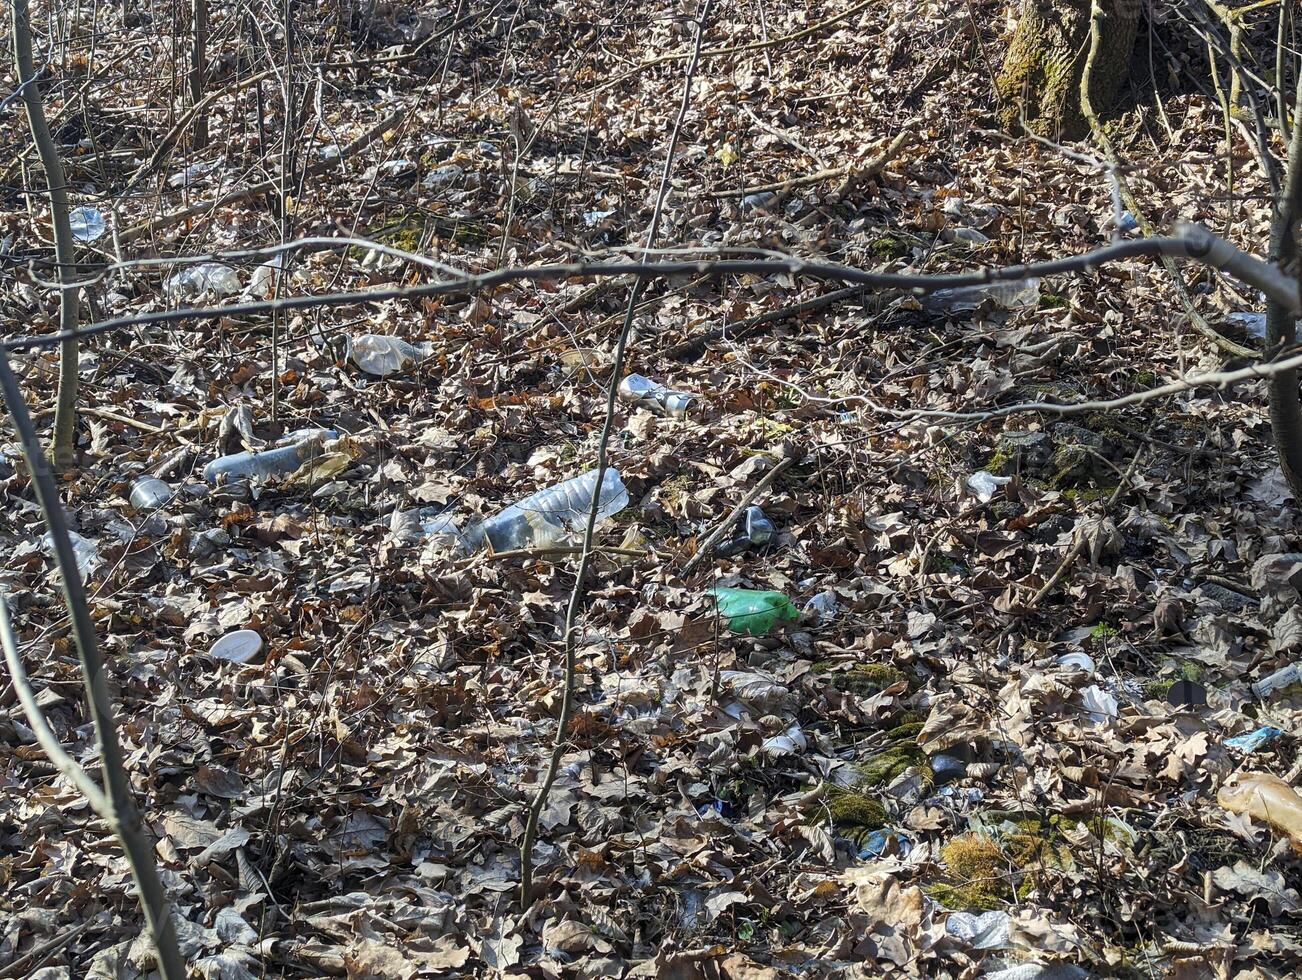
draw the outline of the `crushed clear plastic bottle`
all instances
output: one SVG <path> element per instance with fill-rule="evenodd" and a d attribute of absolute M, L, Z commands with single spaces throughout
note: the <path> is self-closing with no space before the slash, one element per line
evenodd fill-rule
<path fill-rule="evenodd" d="M 146 476 L 139 479 L 133 484 L 129 498 L 131 505 L 138 510 L 154 510 L 163 506 L 171 500 L 174 495 L 174 491 L 166 482 L 151 476 Z"/>
<path fill-rule="evenodd" d="M 339 433 L 334 429 L 312 428 L 289 433 L 273 448 L 256 451 L 246 451 L 218 458 L 210 462 L 203 470 L 203 479 L 215 485 L 255 477 L 265 478 L 293 473 L 305 462 L 321 454 L 323 441 L 338 438 Z"/>
<path fill-rule="evenodd" d="M 533 494 L 504 509 L 496 515 L 468 530 L 465 536 L 466 545 L 473 550 L 489 545 L 497 552 L 552 546 L 566 537 L 583 532 L 597 487 L 597 471 L 593 469 L 579 476 Z M 598 520 L 607 519 L 627 507 L 630 499 L 619 473 L 613 467 L 607 467 L 598 494 Z"/>
<path fill-rule="evenodd" d="M 921 304 L 928 312 L 961 312 L 975 310 L 988 300 L 996 309 L 1008 310 L 1035 309 L 1040 303 L 1040 280 L 1035 277 L 1017 281 L 995 282 L 960 288 L 938 290 L 922 298 Z"/>
<path fill-rule="evenodd" d="M 685 416 L 692 408 L 696 400 L 693 394 L 668 388 L 639 374 L 630 374 L 621 381 L 618 391 L 621 401 L 643 407 L 661 414 L 677 417 Z"/>
<path fill-rule="evenodd" d="M 173 302 L 192 302 L 208 297 L 219 299 L 239 293 L 242 287 L 238 273 L 230 267 L 219 263 L 209 262 L 186 267 L 167 280 L 165 284 L 165 291 L 168 299 Z"/>
<path fill-rule="evenodd" d="M 104 235 L 107 229 L 106 223 L 102 214 L 98 209 L 87 206 L 80 206 L 71 210 L 68 215 L 70 228 L 73 238 L 79 243 L 92 243 Z"/>
<path fill-rule="evenodd" d="M 380 377 L 384 377 L 404 370 L 428 356 L 430 352 L 428 345 L 416 346 L 398 337 L 375 334 L 366 334 L 347 340 L 347 354 L 353 364 L 365 373 Z"/>

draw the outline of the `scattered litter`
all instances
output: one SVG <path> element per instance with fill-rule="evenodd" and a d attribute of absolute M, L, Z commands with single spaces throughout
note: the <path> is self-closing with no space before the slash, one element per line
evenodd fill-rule
<path fill-rule="evenodd" d="M 966 245 L 970 247 L 988 243 L 990 239 L 977 229 L 965 227 L 957 227 L 946 230 L 943 236 L 948 242 Z"/>
<path fill-rule="evenodd" d="M 1287 688 L 1302 681 L 1302 664 L 1295 662 L 1270 674 L 1251 685 L 1253 693 L 1260 699 L 1265 699 L 1277 691 Z"/>
<path fill-rule="evenodd" d="M 741 201 L 741 206 L 744 211 L 755 211 L 762 214 L 771 212 L 778 202 L 778 193 L 771 191 L 765 191 L 744 196 Z"/>
<path fill-rule="evenodd" d="M 347 357 L 363 372 L 380 377 L 384 377 L 402 371 L 429 356 L 431 349 L 429 345 L 417 346 L 397 337 L 375 334 L 367 334 L 347 339 Z"/>
<path fill-rule="evenodd" d="M 83 243 L 94 242 L 105 234 L 107 227 L 105 220 L 101 212 L 93 207 L 80 206 L 69 212 L 69 222 L 73 238 L 77 241 Z"/>
<path fill-rule="evenodd" d="M 1225 745 L 1246 753 L 1256 752 L 1283 734 L 1282 730 L 1273 726 L 1267 725 L 1260 727 L 1252 732 L 1226 739 Z"/>
<path fill-rule="evenodd" d="M 165 282 L 165 293 L 170 302 L 192 302 L 207 298 L 218 299 L 240 293 L 242 286 L 237 272 L 228 266 L 219 263 L 209 262 L 186 267 Z"/>
<path fill-rule="evenodd" d="M 996 476 L 983 469 L 972 474 L 966 482 L 967 488 L 974 493 L 980 502 L 987 503 L 992 499 L 999 488 L 1010 483 L 1012 478 L 1005 476 Z"/>
<path fill-rule="evenodd" d="M 1110 721 L 1118 716 L 1118 702 L 1115 696 L 1095 684 L 1082 690 L 1082 698 L 1085 709 L 1089 712 L 1091 720 L 1096 723 L 1102 723 Z"/>
<path fill-rule="evenodd" d="M 213 644 L 209 651 L 211 658 L 240 664 L 247 663 L 260 653 L 263 647 L 263 640 L 257 631 L 246 629 L 240 629 L 224 635 Z"/>
<path fill-rule="evenodd" d="M 1279 777 L 1268 773 L 1249 772 L 1232 774 L 1218 792 L 1217 801 L 1224 809 L 1236 814 L 1247 814 L 1270 825 L 1290 838 L 1295 852 L 1302 853 L 1302 798 L 1293 787 Z"/>
<path fill-rule="evenodd" d="M 869 832 L 862 840 L 857 855 L 860 860 L 865 860 L 882 857 L 886 854 L 893 842 L 900 856 L 905 856 L 912 850 L 913 840 L 896 828 L 883 828 Z"/>
<path fill-rule="evenodd" d="M 953 912 L 948 915 L 945 925 L 947 935 L 975 949 L 996 949 L 1006 947 L 1009 942 L 1009 928 L 1010 918 L 1007 912 L 996 910 L 978 914 L 970 912 Z"/>
<path fill-rule="evenodd" d="M 930 765 L 938 783 L 942 783 L 964 778 L 967 774 L 968 763 L 951 755 L 939 754 L 930 758 Z"/>
<path fill-rule="evenodd" d="M 1190 708 L 1202 706 L 1206 706 L 1208 702 L 1206 689 L 1200 684 L 1194 681 L 1186 679 L 1181 679 L 1172 684 L 1167 693 L 1167 700 L 1170 705 L 1177 708 Z"/>
<path fill-rule="evenodd" d="M 422 185 L 427 189 L 434 189 L 447 187 L 462 181 L 465 175 L 464 167 L 454 164 L 445 164 L 430 171 L 422 181 Z"/>
<path fill-rule="evenodd" d="M 803 753 L 808 745 L 806 737 L 798 724 L 793 724 L 782 733 L 766 738 L 761 745 L 761 752 L 772 758 Z"/>
<path fill-rule="evenodd" d="M 1263 312 L 1243 311 L 1231 312 L 1226 317 L 1226 322 L 1232 324 L 1251 336 L 1265 340 L 1267 327 L 1267 315 Z M 1302 339 L 1302 326 L 1297 326 L 1296 339 Z"/>
<path fill-rule="evenodd" d="M 1117 232 L 1122 235 L 1126 235 L 1139 229 L 1140 225 L 1137 218 L 1132 212 L 1127 210 L 1121 216 L 1116 223 Z"/>
<path fill-rule="evenodd" d="M 704 817 L 718 816 L 724 819 L 731 819 L 734 812 L 734 808 L 732 804 L 726 801 L 714 798 L 711 802 L 697 805 L 697 811 L 699 816 Z"/>
<path fill-rule="evenodd" d="M 616 209 L 608 210 L 592 210 L 583 212 L 582 219 L 586 227 L 593 228 L 605 220 L 616 214 Z"/>
<path fill-rule="evenodd" d="M 727 557 L 739 554 L 751 548 L 761 548 L 771 543 L 777 534 L 777 529 L 758 506 L 750 505 L 738 518 L 738 535 L 716 547 L 717 554 Z"/>
<path fill-rule="evenodd" d="M 1073 964 L 1057 963 L 1050 964 L 1024 963 L 1005 967 L 983 975 L 982 980 L 1088 980 L 1090 974 L 1080 967 Z"/>
<path fill-rule="evenodd" d="M 621 381 L 618 391 L 621 400 L 668 416 L 681 417 L 687 414 L 695 402 L 695 396 L 689 393 L 668 388 L 639 374 L 630 374 Z"/>
<path fill-rule="evenodd" d="M 254 268 L 249 283 L 245 288 L 242 295 L 251 298 L 269 299 L 274 296 L 277 280 L 285 267 L 286 255 L 280 254 L 260 264 Z"/>
<path fill-rule="evenodd" d="M 719 613 L 726 621 L 726 627 L 733 632 L 754 636 L 765 636 L 779 620 L 788 621 L 797 619 L 799 614 L 789 598 L 780 592 L 721 587 L 716 587 L 710 591 L 716 597 Z"/>
<path fill-rule="evenodd" d="M 210 462 L 203 470 L 203 478 L 211 484 L 227 483 L 244 478 L 280 476 L 292 473 L 306 462 L 322 453 L 322 445 L 326 440 L 338 438 L 338 431 L 331 429 L 312 428 L 300 430 L 290 433 L 280 440 L 274 448 L 257 451 L 246 451 L 218 458 Z"/>
<path fill-rule="evenodd" d="M 835 592 L 829 589 L 812 596 L 804 605 L 804 610 L 816 613 L 820 623 L 828 622 L 836 617 L 840 611 L 840 602 Z"/>
<path fill-rule="evenodd" d="M 200 161 L 192 164 L 180 171 L 169 176 L 167 180 L 169 187 L 179 188 L 197 183 L 199 178 L 204 176 L 214 169 L 220 161 L 214 160 L 212 161 Z"/>
<path fill-rule="evenodd" d="M 91 574 L 100 563 L 100 554 L 97 544 L 74 531 L 68 530 L 68 535 L 72 548 L 78 570 L 83 582 L 87 580 Z M 42 539 L 43 546 L 47 555 L 54 557 L 56 553 L 52 534 L 47 532 Z"/>
<path fill-rule="evenodd" d="M 997 282 L 953 289 L 938 290 L 922 298 L 921 304 L 928 312 L 959 312 L 972 311 L 988 302 L 997 309 L 1008 310 L 1034 309 L 1039 305 L 1040 297 L 1039 281 L 1036 277 L 1014 282 Z"/>
<path fill-rule="evenodd" d="M 1073 651 L 1058 658 L 1057 663 L 1063 666 L 1076 668 L 1092 676 L 1096 670 L 1096 665 L 1093 659 L 1083 651 Z"/>
<path fill-rule="evenodd" d="M 569 535 L 581 533 L 586 526 L 596 488 L 597 469 L 593 469 L 581 475 L 526 497 L 466 532 L 465 539 L 471 550 L 490 544 L 495 552 L 553 546 Z M 608 519 L 628 506 L 629 498 L 619 473 L 612 466 L 605 470 L 598 498 L 598 521 Z"/>
<path fill-rule="evenodd" d="M 174 495 L 172 488 L 165 482 L 154 477 L 145 476 L 139 479 L 134 483 L 130 492 L 129 500 L 132 506 L 138 510 L 154 510 L 163 506 L 171 500 Z"/>

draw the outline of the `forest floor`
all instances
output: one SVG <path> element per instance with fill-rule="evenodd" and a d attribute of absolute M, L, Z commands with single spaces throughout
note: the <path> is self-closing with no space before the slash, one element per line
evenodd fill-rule
<path fill-rule="evenodd" d="M 520 910 L 520 838 L 556 732 L 572 555 L 458 555 L 392 515 L 428 506 L 468 523 L 593 466 L 629 282 L 515 282 L 481 292 L 128 326 L 82 342 L 79 464 L 63 484 L 114 689 L 129 769 L 196 974 L 210 978 L 483 976 L 586 977 L 1279 977 L 1302 968 L 1300 870 L 1287 836 L 1218 804 L 1218 791 L 1249 770 L 1297 780 L 1297 687 L 1258 697 L 1249 686 L 1302 653 L 1300 513 L 1274 461 L 1262 382 L 1188 391 L 1105 411 L 990 413 L 1025 402 L 1072 403 L 1141 393 L 1187 373 L 1240 365 L 1190 329 L 1159 263 L 1134 259 L 1042 282 L 1032 304 L 944 313 L 900 293 L 861 290 L 796 314 L 788 308 L 842 288 L 790 275 L 649 282 L 633 322 L 627 368 L 698 396 L 701 412 L 673 419 L 621 404 L 610 453 L 632 503 L 604 527 L 580 624 L 576 715 L 534 850 L 537 902 Z M 86 262 L 204 255 L 308 236 L 358 236 L 469 271 L 578 259 L 644 245 L 700 8 L 573 1 L 415 6 L 300 5 L 289 75 L 277 7 L 212 11 L 207 148 L 167 137 L 185 110 L 186 31 L 160 6 L 70 3 L 37 40 L 74 203 L 106 214 L 110 233 L 83 248 Z M 1010 34 L 1003 3 L 720 2 L 710 10 L 657 246 L 765 249 L 870 269 L 937 273 L 1065 256 L 1107 244 L 1117 228 L 1108 177 L 1081 152 L 997 132 L 991 75 Z M 0 976 L 138 978 L 152 967 L 128 868 L 110 831 L 39 751 L 6 679 L 0 686 Z M 1173 19 L 1142 27 L 1130 101 L 1111 125 L 1137 195 L 1158 225 L 1197 220 L 1260 255 L 1269 221 L 1268 184 L 1239 126 L 1229 147 L 1202 50 Z M 93 762 L 95 746 L 42 522 L 10 426 L 0 460 L 0 573 L 38 700 L 75 757 Z M 5 337 L 55 330 L 57 299 L 23 268 L 52 256 L 40 173 L 17 102 L 0 114 L 4 159 Z M 292 253 L 285 271 L 226 257 L 251 297 L 390 288 L 436 281 L 441 271 L 358 247 Z M 316 465 L 254 488 L 207 486 L 206 462 L 310 425 L 347 432 Z M 87 287 L 84 322 L 217 302 L 167 285 L 183 267 L 130 264 Z M 779 531 L 768 545 L 686 566 L 702 539 L 780 459 L 786 467 L 756 501 Z M 717 584 L 783 592 L 801 614 L 757 638 L 728 631 L 709 591 Z M 416 367 L 377 380 L 347 361 L 340 338 L 369 332 L 429 346 Z M 1198 310 L 1242 343 L 1228 315 L 1262 308 L 1257 295 L 1189 266 L 1182 270 Z M 44 431 L 52 415 L 56 351 L 12 358 Z M 176 497 L 156 512 L 128 505 L 132 480 L 161 465 Z M 241 665 L 208 655 L 221 635 L 247 627 L 264 638 L 265 654 Z M 289 166 L 289 194 L 222 199 Z M 902 133 L 907 139 L 878 174 L 844 172 L 876 160 Z M 981 497 L 968 484 L 980 470 L 1011 478 Z M 829 171 L 763 198 L 752 188 Z M 293 126 L 282 108 L 285 81 L 298 93 Z M 338 152 L 389 118 L 377 140 Z M 1256 746 L 1228 742 L 1269 724 Z"/>

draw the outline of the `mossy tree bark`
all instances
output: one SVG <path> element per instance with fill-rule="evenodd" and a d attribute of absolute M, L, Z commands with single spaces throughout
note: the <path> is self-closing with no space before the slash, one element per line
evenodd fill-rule
<path fill-rule="evenodd" d="M 1080 104 L 1080 85 L 1090 40 L 1091 0 L 1024 0 L 1021 16 L 995 85 L 1001 102 L 1000 123 L 1011 131 L 1021 132 L 1022 120 L 1033 133 L 1053 139 L 1081 139 L 1090 132 Z M 1138 26 L 1139 0 L 1102 0 L 1103 25 L 1102 42 L 1090 83 L 1091 101 L 1099 113 L 1112 105 L 1125 80 Z"/>

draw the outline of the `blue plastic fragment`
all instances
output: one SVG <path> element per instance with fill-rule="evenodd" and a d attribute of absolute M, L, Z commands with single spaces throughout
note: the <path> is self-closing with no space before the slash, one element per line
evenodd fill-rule
<path fill-rule="evenodd" d="M 912 847 L 912 841 L 898 830 L 886 828 L 872 831 L 862 842 L 857 857 L 861 860 L 880 857 L 885 853 L 890 841 L 894 839 L 901 856 L 908 854 Z"/>
<path fill-rule="evenodd" d="M 1259 728 L 1253 732 L 1227 739 L 1225 745 L 1247 753 L 1255 752 L 1282 734 L 1282 730 L 1272 726 L 1267 725 Z"/>

